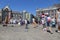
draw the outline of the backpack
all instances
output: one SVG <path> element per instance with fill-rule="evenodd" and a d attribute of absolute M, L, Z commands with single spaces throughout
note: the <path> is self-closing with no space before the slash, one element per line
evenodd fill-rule
<path fill-rule="evenodd" d="M 47 22 L 50 22 L 51 21 L 51 17 L 47 17 Z"/>

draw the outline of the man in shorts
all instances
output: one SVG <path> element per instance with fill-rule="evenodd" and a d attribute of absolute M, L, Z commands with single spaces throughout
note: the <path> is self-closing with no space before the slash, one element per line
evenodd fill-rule
<path fill-rule="evenodd" d="M 52 31 L 52 29 L 50 25 L 51 25 L 51 18 L 48 14 L 46 18 L 46 19 L 47 31 L 48 32 L 52 34 L 53 34 Z"/>

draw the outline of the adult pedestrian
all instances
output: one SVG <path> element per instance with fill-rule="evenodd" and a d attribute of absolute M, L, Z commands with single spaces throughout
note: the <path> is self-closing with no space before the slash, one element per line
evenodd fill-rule
<path fill-rule="evenodd" d="M 51 18 L 48 14 L 46 18 L 46 19 L 47 31 L 47 32 L 51 32 L 49 33 L 54 34 L 52 33 L 51 22 Z"/>
<path fill-rule="evenodd" d="M 55 32 L 60 32 L 60 8 L 58 8 L 57 11 L 56 15 L 56 19 L 58 26 L 58 30 Z"/>
<path fill-rule="evenodd" d="M 34 28 L 36 28 L 37 25 L 36 22 L 35 18 L 32 19 Z"/>
<path fill-rule="evenodd" d="M 25 19 L 25 31 L 28 31 L 28 21 L 29 20 Z"/>

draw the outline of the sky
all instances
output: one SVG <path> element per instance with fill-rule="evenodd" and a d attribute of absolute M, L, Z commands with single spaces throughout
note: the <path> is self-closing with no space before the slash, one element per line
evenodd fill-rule
<path fill-rule="evenodd" d="M 36 15 L 36 9 L 39 8 L 47 8 L 53 6 L 55 4 L 56 4 L 60 3 L 60 0 L 0 0 L 0 9 L 4 8 L 5 6 L 9 5 L 10 8 L 15 11 L 21 11 L 25 10 L 28 11 L 28 12 L 33 14 Z"/>

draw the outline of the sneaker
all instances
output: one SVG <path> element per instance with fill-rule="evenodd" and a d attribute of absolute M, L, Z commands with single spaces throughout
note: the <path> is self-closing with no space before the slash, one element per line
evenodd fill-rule
<path fill-rule="evenodd" d="M 55 30 L 55 32 L 58 32 L 58 30 Z"/>
<path fill-rule="evenodd" d="M 50 30 L 49 30 L 46 31 L 50 33 L 53 34 Z"/>
<path fill-rule="evenodd" d="M 56 32 L 60 33 L 60 31 L 56 30 L 55 32 Z"/>
<path fill-rule="evenodd" d="M 52 32 L 49 33 L 54 34 Z"/>
<path fill-rule="evenodd" d="M 59 32 L 60 34 L 60 31 L 58 31 Z"/>
<path fill-rule="evenodd" d="M 50 30 L 47 30 L 47 32 L 50 32 Z"/>

